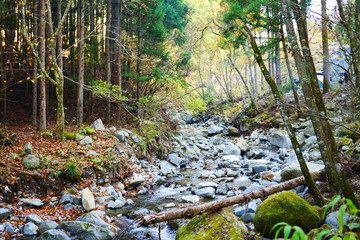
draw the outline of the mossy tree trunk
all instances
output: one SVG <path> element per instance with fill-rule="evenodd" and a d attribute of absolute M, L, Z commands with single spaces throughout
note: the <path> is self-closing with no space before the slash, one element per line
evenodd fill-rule
<path fill-rule="evenodd" d="M 265 79 L 270 87 L 276 102 L 278 108 L 285 125 L 285 127 L 289 136 L 297 157 L 304 177 L 305 177 L 306 183 L 315 201 L 320 204 L 324 204 L 324 200 L 311 175 L 303 155 L 301 147 L 297 140 L 295 132 L 285 110 L 285 106 L 282 95 L 278 89 L 277 84 L 273 78 L 271 77 L 270 73 L 267 68 L 264 61 L 260 50 L 250 29 L 245 25 L 244 27 L 247 34 L 248 39 L 254 52 L 255 58 L 263 74 Z"/>

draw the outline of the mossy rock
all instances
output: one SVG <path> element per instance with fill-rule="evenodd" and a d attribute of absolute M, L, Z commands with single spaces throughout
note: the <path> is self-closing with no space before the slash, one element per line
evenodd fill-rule
<path fill-rule="evenodd" d="M 315 239 L 316 235 L 317 235 L 321 232 L 325 230 L 332 230 L 332 227 L 330 225 L 326 224 L 322 225 L 321 227 L 317 228 L 311 230 L 307 235 L 309 239 Z"/>
<path fill-rule="evenodd" d="M 285 222 L 291 225 L 295 225 L 301 227 L 305 232 L 309 232 L 312 229 L 317 228 L 321 221 L 320 213 L 321 214 L 319 207 L 314 207 L 301 198 L 295 193 L 290 191 L 286 191 L 272 196 L 267 199 L 259 205 L 256 211 L 254 219 L 254 223 L 256 230 L 266 237 L 274 237 L 275 231 L 271 231 L 274 225 L 281 222 Z"/>
<path fill-rule="evenodd" d="M 82 171 L 81 167 L 77 164 L 73 162 L 69 162 L 65 163 L 65 168 L 62 170 L 61 175 L 67 180 L 72 181 L 76 181 L 81 179 L 82 177 Z"/>
<path fill-rule="evenodd" d="M 343 127 L 339 127 L 335 129 L 335 136 L 340 137 L 346 137 L 350 138 L 355 142 L 360 139 L 360 134 L 357 132 L 360 132 L 360 121 L 356 121 L 345 125 L 348 128 Z M 348 130 L 351 129 L 355 131 Z"/>
<path fill-rule="evenodd" d="M 343 137 L 335 137 L 335 140 L 339 148 L 340 148 L 344 146 L 349 146 L 353 144 L 353 140 L 351 138 Z"/>
<path fill-rule="evenodd" d="M 96 130 L 95 129 L 90 127 L 87 127 L 83 129 L 84 134 L 87 135 L 93 135 L 94 134 Z"/>
<path fill-rule="evenodd" d="M 74 133 L 64 133 L 64 135 L 65 139 L 72 140 L 76 140 L 76 134 Z"/>
<path fill-rule="evenodd" d="M 44 132 L 41 134 L 42 138 L 47 138 L 45 139 L 49 138 L 52 138 L 53 137 L 53 133 L 49 132 Z"/>
<path fill-rule="evenodd" d="M 244 223 L 237 217 L 233 214 L 229 212 L 223 211 L 218 212 L 212 212 L 197 216 L 181 226 L 178 230 L 176 236 L 176 240 L 216 240 L 221 239 L 225 240 L 240 239 L 245 239 L 244 235 L 248 230 Z"/>

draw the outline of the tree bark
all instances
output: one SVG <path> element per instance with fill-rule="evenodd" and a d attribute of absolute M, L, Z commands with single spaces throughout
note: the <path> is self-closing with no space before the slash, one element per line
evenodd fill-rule
<path fill-rule="evenodd" d="M 329 52 L 328 35 L 328 31 L 327 27 L 328 19 L 326 5 L 326 0 L 321 0 L 321 8 L 322 24 L 321 29 L 322 27 L 322 37 L 323 57 L 323 94 L 327 93 L 330 89 L 330 63 Z"/>
<path fill-rule="evenodd" d="M 37 78 L 38 72 L 38 66 L 36 58 L 33 55 L 33 80 L 32 99 L 32 123 L 33 125 L 37 125 L 38 105 L 38 82 Z M 34 0 L 34 23 L 33 21 L 34 26 L 33 27 L 34 41 L 38 42 L 38 36 L 39 20 L 38 22 L 39 17 L 38 4 L 38 0 Z"/>
<path fill-rule="evenodd" d="M 45 61 L 46 55 L 45 56 L 46 41 L 45 37 L 46 31 L 46 20 L 45 15 L 46 13 L 45 0 L 39 0 L 40 10 L 40 17 L 39 36 L 40 40 L 39 47 L 39 56 L 41 63 L 41 64 L 45 65 Z M 40 131 L 44 131 L 46 128 L 46 121 L 47 123 L 46 116 L 46 80 L 44 75 L 43 75 L 39 78 L 40 92 L 39 99 L 40 103 L 39 110 L 39 125 L 38 127 Z"/>
<path fill-rule="evenodd" d="M 137 220 L 143 225 L 147 225 L 162 222 L 176 219 L 187 218 L 191 218 L 209 211 L 216 211 L 229 206 L 236 204 L 247 202 L 254 199 L 261 198 L 265 197 L 278 192 L 286 190 L 290 190 L 298 186 L 305 184 L 305 180 L 304 177 L 299 177 L 289 181 L 272 186 L 266 188 L 243 194 L 218 200 L 203 204 L 165 212 L 154 214 L 139 216 Z"/>
<path fill-rule="evenodd" d="M 111 25 L 111 6 L 112 2 L 111 0 L 107 0 L 106 19 L 106 26 L 105 45 L 105 60 L 106 68 L 105 66 L 106 74 L 105 72 L 106 81 L 108 85 L 108 90 L 110 93 L 111 87 L 111 62 L 110 45 L 110 41 L 111 33 L 110 29 Z M 107 120 L 110 121 L 111 119 L 111 102 L 110 97 L 107 101 L 107 107 L 106 112 Z"/>
<path fill-rule="evenodd" d="M 83 123 L 84 113 L 83 115 L 84 103 L 84 54 L 85 50 L 84 48 L 85 26 L 85 2 L 84 0 L 80 0 L 79 3 L 79 31 L 78 35 L 79 39 L 78 45 L 79 43 L 78 68 L 78 85 L 77 106 L 77 124 L 80 125 Z"/>

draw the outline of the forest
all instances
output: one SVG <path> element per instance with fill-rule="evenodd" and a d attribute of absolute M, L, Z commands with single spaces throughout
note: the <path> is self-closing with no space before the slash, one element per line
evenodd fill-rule
<path fill-rule="evenodd" d="M 278 239 L 358 239 L 360 232 L 359 208 L 360 192 L 360 0 L 87 0 L 0 0 L 0 239 L 187 239 Z"/>

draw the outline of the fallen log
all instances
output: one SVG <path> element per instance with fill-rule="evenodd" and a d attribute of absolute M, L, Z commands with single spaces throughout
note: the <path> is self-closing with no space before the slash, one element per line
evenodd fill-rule
<path fill-rule="evenodd" d="M 268 196 L 275 193 L 287 190 L 290 190 L 298 186 L 306 184 L 304 177 L 299 177 L 294 179 L 281 183 L 266 188 L 243 194 L 241 194 L 231 197 L 199 205 L 163 212 L 155 214 L 143 215 L 137 217 L 137 222 L 142 225 L 147 225 L 167 221 L 176 219 L 189 218 L 193 218 L 194 216 L 202 214 L 209 211 L 216 211 L 229 206 L 236 204 L 247 202 L 251 200 Z M 314 180 L 318 180 L 320 178 L 318 174 L 317 176 L 313 176 Z"/>

